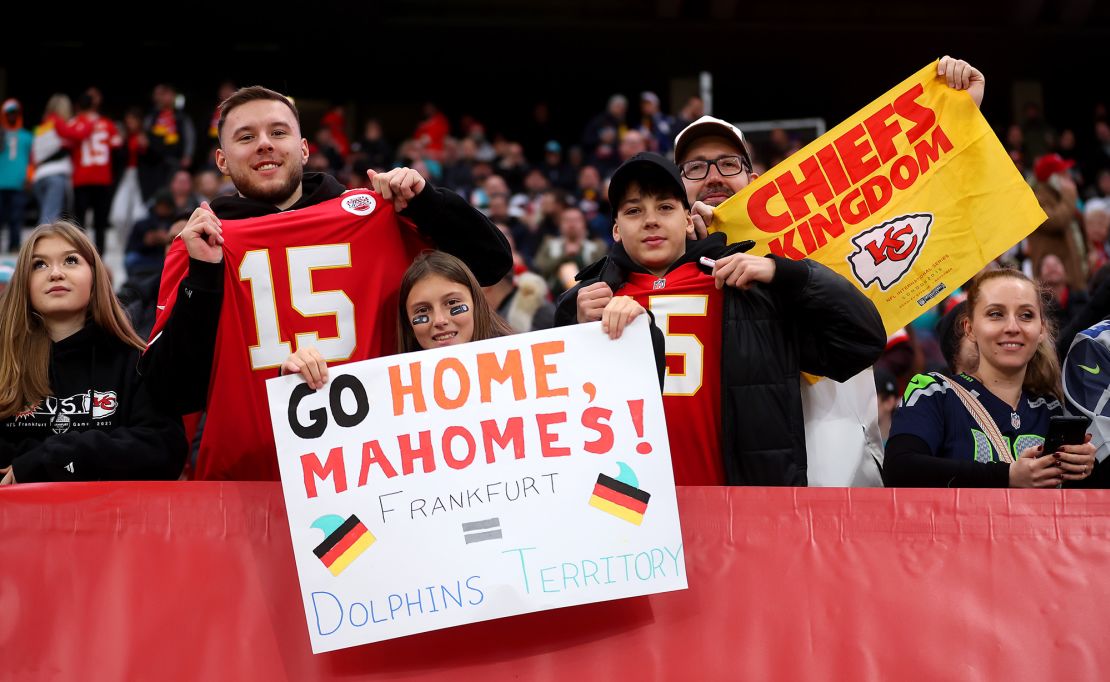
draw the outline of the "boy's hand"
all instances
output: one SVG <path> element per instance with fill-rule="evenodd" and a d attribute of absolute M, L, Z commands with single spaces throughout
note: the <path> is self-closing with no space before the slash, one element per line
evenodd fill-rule
<path fill-rule="evenodd" d="M 601 319 L 603 332 L 607 333 L 610 339 L 618 339 L 627 325 L 638 316 L 647 311 L 631 297 L 627 296 L 613 297 L 604 308 Z"/>
<path fill-rule="evenodd" d="M 578 323 L 592 322 L 601 320 L 603 311 L 613 297 L 613 292 L 605 282 L 596 282 L 579 290 L 577 297 L 577 319 Z"/>
<path fill-rule="evenodd" d="M 776 267 L 774 259 L 764 257 L 754 256 L 744 253 L 736 253 L 717 260 L 714 267 L 713 274 L 718 290 L 725 285 L 747 290 L 753 282 L 770 283 L 774 276 Z"/>
<path fill-rule="evenodd" d="M 288 357 L 281 367 L 281 374 L 290 374 L 299 373 L 311 389 L 318 390 L 324 386 L 328 379 L 327 362 L 314 346 L 306 346 L 299 349 Z"/>

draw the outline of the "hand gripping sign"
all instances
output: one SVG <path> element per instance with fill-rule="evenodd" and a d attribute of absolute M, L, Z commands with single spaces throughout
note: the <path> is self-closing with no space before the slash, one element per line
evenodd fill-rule
<path fill-rule="evenodd" d="M 750 253 L 770 253 L 794 259 L 813 258 L 853 281 L 876 305 L 889 333 L 909 323 L 1042 223 L 1046 217 L 1029 188 L 967 93 L 950 88 L 937 75 L 935 61 L 750 184 L 718 208 L 714 225 L 728 234 L 730 241 L 752 239 L 758 244 Z"/>
<path fill-rule="evenodd" d="M 610 341 L 594 323 L 331 367 L 329 384 L 314 392 L 297 376 L 279 377 L 266 382 L 297 571 L 314 653 L 516 614 L 686 588 L 686 574 L 666 428 L 646 316 L 640 316 L 618 341 Z"/>

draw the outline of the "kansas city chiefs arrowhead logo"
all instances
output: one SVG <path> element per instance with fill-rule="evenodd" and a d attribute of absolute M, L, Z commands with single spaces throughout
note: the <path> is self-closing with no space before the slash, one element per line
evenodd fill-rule
<path fill-rule="evenodd" d="M 344 210 L 355 215 L 362 216 L 368 215 L 374 211 L 376 207 L 376 203 L 373 197 L 367 194 L 360 193 L 345 197 L 342 201 L 342 206 Z"/>
<path fill-rule="evenodd" d="M 857 250 L 847 257 L 854 275 L 865 289 L 877 281 L 882 290 L 888 290 L 909 271 L 925 244 L 933 218 L 931 213 L 904 215 L 867 229 L 851 239 Z"/>

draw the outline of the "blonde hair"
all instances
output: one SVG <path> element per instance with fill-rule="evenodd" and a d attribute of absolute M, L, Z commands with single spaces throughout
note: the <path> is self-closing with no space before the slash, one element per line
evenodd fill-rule
<path fill-rule="evenodd" d="M 967 297 L 967 325 L 971 324 L 981 293 L 982 286 L 987 282 L 1004 278 L 1015 279 L 1029 284 L 1036 294 L 1039 312 L 1045 332 L 1037 347 L 1036 352 L 1027 365 L 1022 387 L 1029 392 L 1040 395 L 1050 395 L 1062 400 L 1061 371 L 1054 343 L 1056 335 L 1055 323 L 1046 315 L 1050 293 L 1018 270 L 1005 268 L 996 270 L 983 272 L 972 281 Z"/>
<path fill-rule="evenodd" d="M 51 96 L 48 100 L 45 107 L 44 115 L 55 114 L 64 119 L 69 120 L 73 115 L 73 108 L 71 100 L 67 95 L 58 93 Z"/>
<path fill-rule="evenodd" d="M 70 243 L 90 266 L 92 273 L 92 289 L 85 317 L 120 341 L 141 351 L 145 349 L 145 344 L 132 328 L 129 318 L 113 292 L 109 274 L 92 243 L 81 229 L 66 220 L 38 226 L 23 245 L 19 253 L 9 288 L 0 301 L 0 419 L 9 418 L 38 403 L 50 394 L 49 365 L 51 343 L 43 318 L 32 308 L 29 283 L 35 246 L 40 239 L 52 236 L 59 237 Z"/>

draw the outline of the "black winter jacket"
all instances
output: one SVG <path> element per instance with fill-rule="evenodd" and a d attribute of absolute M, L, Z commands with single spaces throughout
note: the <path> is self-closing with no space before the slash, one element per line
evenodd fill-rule
<path fill-rule="evenodd" d="M 0 467 L 13 466 L 16 482 L 177 479 L 183 469 L 187 447 L 181 421 L 156 410 L 136 369 L 139 352 L 90 322 L 84 329 L 51 345 L 50 384 L 53 394 L 23 414 L 0 421 Z"/>
<path fill-rule="evenodd" d="M 800 388 L 801 371 L 843 381 L 875 363 L 884 348 L 886 339 L 883 323 L 873 303 L 847 280 L 821 264 L 808 260 L 797 261 L 771 255 L 777 264 L 771 284 L 758 283 L 745 290 L 727 287 L 722 313 L 723 320 L 721 369 L 722 453 L 728 485 L 807 486 L 807 462 Z M 603 280 L 618 294 L 630 271 L 647 272 L 631 261 L 619 242 L 608 256 L 580 272 L 581 283 L 560 297 L 555 325 L 573 324 L 577 316 L 576 300 L 578 288 Z M 717 260 L 743 248 L 725 243 L 725 236 L 719 233 L 702 240 L 688 241 L 685 255 L 672 264 L 668 271 L 705 256 Z"/>

